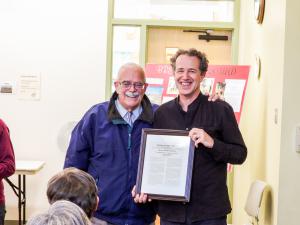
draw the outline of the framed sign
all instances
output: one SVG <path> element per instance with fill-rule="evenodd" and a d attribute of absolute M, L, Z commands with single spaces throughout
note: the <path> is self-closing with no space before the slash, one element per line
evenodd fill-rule
<path fill-rule="evenodd" d="M 142 132 L 142 136 L 136 185 L 137 193 L 146 193 L 149 198 L 153 199 L 177 201 L 188 202 L 190 198 L 190 194 L 194 154 L 194 143 L 188 135 L 188 131 L 177 130 L 155 129 L 145 128 Z"/>

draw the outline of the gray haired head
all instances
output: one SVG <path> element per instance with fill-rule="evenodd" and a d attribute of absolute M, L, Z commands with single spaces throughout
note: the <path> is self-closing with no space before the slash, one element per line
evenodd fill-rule
<path fill-rule="evenodd" d="M 91 225 L 90 221 L 86 214 L 80 207 L 73 203 L 69 201 L 64 200 L 60 200 L 55 202 L 50 206 L 48 212 L 34 216 L 27 222 L 27 225 Z"/>

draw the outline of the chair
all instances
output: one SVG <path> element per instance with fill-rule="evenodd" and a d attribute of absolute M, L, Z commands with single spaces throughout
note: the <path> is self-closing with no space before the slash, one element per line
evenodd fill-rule
<path fill-rule="evenodd" d="M 252 225 L 256 224 L 259 225 L 259 212 L 263 195 L 263 194 L 266 189 L 267 185 L 265 182 L 258 180 L 257 180 L 252 183 L 250 188 L 245 206 L 245 208 L 244 208 L 246 212 L 251 218 L 251 219 L 250 223 L 244 225 Z M 255 220 L 256 223 L 254 223 Z"/>

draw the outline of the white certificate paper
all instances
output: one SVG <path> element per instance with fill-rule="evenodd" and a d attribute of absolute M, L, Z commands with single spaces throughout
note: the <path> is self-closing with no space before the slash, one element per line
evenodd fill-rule
<path fill-rule="evenodd" d="M 136 185 L 136 189 L 137 193 L 144 193 L 148 194 L 149 198 L 163 200 L 188 202 L 190 199 L 190 195 L 194 154 L 194 143 L 187 134 L 190 132 L 183 130 L 159 129 L 144 128 L 142 131 L 142 135 L 140 152 Z"/>
<path fill-rule="evenodd" d="M 145 152 L 145 157 L 143 175 L 144 179 L 142 180 L 141 189 L 142 193 L 148 193 L 164 195 L 169 195 L 184 196 L 186 191 L 187 165 L 189 156 L 188 152 L 189 148 L 185 147 L 190 145 L 190 137 L 186 136 L 157 135 L 152 135 L 150 133 L 147 137 Z"/>

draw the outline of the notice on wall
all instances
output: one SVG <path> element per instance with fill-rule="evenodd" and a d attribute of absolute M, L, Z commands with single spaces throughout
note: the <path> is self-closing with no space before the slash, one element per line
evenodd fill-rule
<path fill-rule="evenodd" d="M 41 84 L 41 76 L 39 75 L 21 75 L 19 78 L 19 83 L 18 81 L 19 87 L 19 93 L 18 98 L 22 100 L 40 100 Z"/>
<path fill-rule="evenodd" d="M 201 92 L 205 94 L 210 94 L 217 93 L 227 102 L 232 106 L 237 120 L 239 122 L 243 104 L 245 92 L 246 92 L 248 77 L 250 68 L 249 66 L 227 65 L 209 65 L 207 73 L 200 86 Z M 172 74 L 172 67 L 168 64 L 147 64 L 145 69 L 146 73 L 146 80 L 149 85 L 146 92 L 147 96 L 156 104 L 161 104 L 171 100 L 178 95 L 178 91 L 176 87 L 174 78 Z"/>

